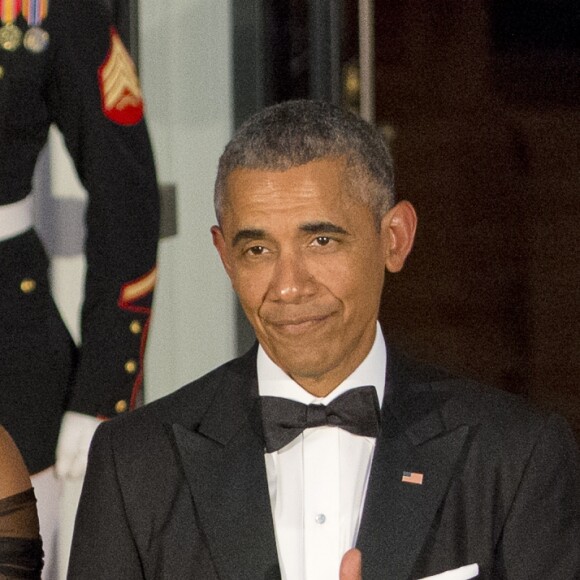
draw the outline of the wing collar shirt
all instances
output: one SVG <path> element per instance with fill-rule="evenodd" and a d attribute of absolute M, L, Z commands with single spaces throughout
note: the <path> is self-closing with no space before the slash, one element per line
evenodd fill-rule
<path fill-rule="evenodd" d="M 356 541 L 376 438 L 353 435 L 337 427 L 324 426 L 307 429 L 298 437 L 279 451 L 265 454 L 265 458 L 280 568 L 283 580 L 338 580 L 341 557 Z M 257 362 L 259 395 L 283 397 L 305 404 L 327 404 L 350 389 L 365 385 L 374 385 L 381 405 L 384 397 L 387 353 L 381 329 L 377 323 L 376 337 L 370 352 L 358 368 L 325 398 L 317 398 L 302 388 L 271 360 L 260 346 L 258 353 Z"/>

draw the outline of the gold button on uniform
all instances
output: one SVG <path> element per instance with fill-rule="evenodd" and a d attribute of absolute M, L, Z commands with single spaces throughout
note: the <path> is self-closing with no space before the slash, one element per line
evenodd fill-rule
<path fill-rule="evenodd" d="M 142 329 L 142 327 L 141 323 L 137 320 L 133 320 L 130 324 L 129 329 L 130 327 L 130 332 L 136 335 L 141 333 Z"/>
<path fill-rule="evenodd" d="M 135 360 L 131 359 L 129 359 L 125 364 L 124 366 L 125 370 L 128 374 L 133 374 L 136 372 L 137 368 L 137 364 Z"/>
<path fill-rule="evenodd" d="M 20 284 L 20 288 L 23 293 L 28 294 L 33 293 L 36 288 L 36 281 L 30 278 L 26 278 L 22 280 Z"/>
<path fill-rule="evenodd" d="M 119 400 L 115 405 L 114 410 L 115 408 L 115 412 L 119 414 L 124 412 L 128 410 L 128 405 L 126 400 Z"/>

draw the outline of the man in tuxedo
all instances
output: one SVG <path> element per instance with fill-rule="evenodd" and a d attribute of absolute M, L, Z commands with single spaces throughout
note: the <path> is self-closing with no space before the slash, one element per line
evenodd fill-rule
<path fill-rule="evenodd" d="M 128 415 L 101 425 L 94 440 L 77 520 L 68 578 L 175 579 L 399 580 L 432 577 L 443 578 L 570 579 L 579 572 L 578 456 L 569 428 L 560 418 L 533 410 L 516 398 L 411 360 L 386 343 L 377 320 L 385 270 L 399 272 L 412 248 L 416 225 L 415 209 L 406 201 L 395 202 L 391 156 L 378 132 L 357 117 L 323 102 L 293 101 L 270 107 L 248 120 L 229 143 L 220 160 L 215 190 L 217 225 L 212 228 L 213 242 L 259 342 L 247 353 L 166 397 Z"/>

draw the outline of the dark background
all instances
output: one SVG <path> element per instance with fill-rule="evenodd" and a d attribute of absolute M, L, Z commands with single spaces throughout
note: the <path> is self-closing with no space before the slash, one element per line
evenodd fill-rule
<path fill-rule="evenodd" d="M 391 127 L 400 195 L 413 201 L 421 218 L 416 247 L 403 274 L 388 278 L 381 315 L 389 332 L 416 354 L 521 395 L 567 416 L 580 437 L 579 277 L 580 109 L 580 3 L 569 1 L 508 0 L 434 3 L 420 3 L 389 0 L 376 3 L 377 65 L 376 72 L 377 122 Z"/>

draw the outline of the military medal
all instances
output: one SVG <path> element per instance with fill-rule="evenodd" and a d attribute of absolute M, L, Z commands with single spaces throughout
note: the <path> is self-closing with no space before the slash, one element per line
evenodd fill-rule
<path fill-rule="evenodd" d="M 49 33 L 39 27 L 31 27 L 25 34 L 23 43 L 26 49 L 33 53 L 38 53 L 43 52 L 47 48 L 49 41 Z"/>
<path fill-rule="evenodd" d="M 10 51 L 14 51 L 20 46 L 22 39 L 22 33 L 16 25 L 9 23 L 0 28 L 0 46 L 5 50 Z"/>
<path fill-rule="evenodd" d="M 42 29 L 40 25 L 47 15 L 48 11 L 48 0 L 23 0 L 22 9 L 23 16 L 25 17 L 30 28 L 24 35 L 24 45 L 26 49 L 33 53 L 39 53 L 45 51 L 49 43 L 49 36 L 48 32 Z"/>
<path fill-rule="evenodd" d="M 0 0 L 0 18 L 3 25 L 0 29 L 0 47 L 8 51 L 15 51 L 20 45 L 22 41 L 22 32 L 14 22 L 20 13 L 21 5 L 21 0 Z"/>

